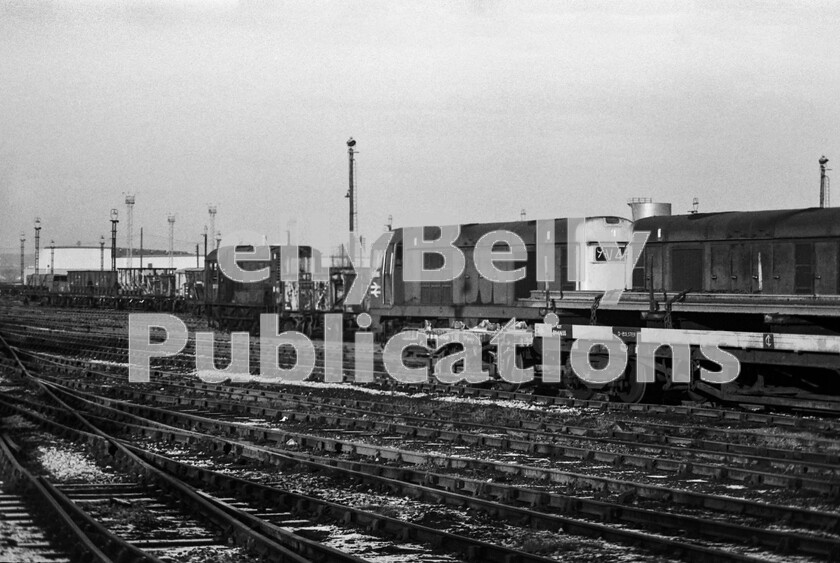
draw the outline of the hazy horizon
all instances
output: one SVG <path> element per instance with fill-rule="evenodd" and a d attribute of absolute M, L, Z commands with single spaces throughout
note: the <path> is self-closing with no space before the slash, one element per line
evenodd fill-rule
<path fill-rule="evenodd" d="M 629 215 L 626 200 L 639 195 L 673 203 L 675 213 L 685 212 L 698 196 L 701 212 L 817 206 L 820 155 L 840 161 L 839 131 L 840 53 L 836 27 L 840 9 L 835 3 L 501 2 L 390 3 L 160 2 L 0 2 L 0 252 L 16 252 L 24 230 L 28 255 L 34 247 L 33 219 L 42 218 L 41 245 L 96 244 L 101 234 L 110 237 L 109 209 L 120 209 L 120 246 L 126 245 L 124 192 L 135 193 L 134 247 L 143 226 L 146 246 L 166 249 L 167 213 L 175 213 L 177 248 L 188 250 L 201 241 L 209 202 L 218 205 L 217 227 L 223 233 L 250 228 L 280 242 L 291 220 L 297 220 L 301 239 L 326 251 L 345 239 L 347 226 L 347 138 L 355 137 L 361 230 L 370 240 L 380 233 L 391 214 L 395 226 L 518 220 L 524 207 L 528 219 L 589 215 Z"/>

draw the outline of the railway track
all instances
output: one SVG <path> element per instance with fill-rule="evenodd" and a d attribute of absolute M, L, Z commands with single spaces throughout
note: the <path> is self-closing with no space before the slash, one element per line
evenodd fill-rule
<path fill-rule="evenodd" d="M 755 516 L 762 515 L 789 521 L 801 525 L 810 525 L 820 529 L 836 529 L 837 522 L 833 515 L 820 514 L 814 511 L 793 511 L 757 503 L 740 503 L 727 499 L 713 499 L 705 498 L 710 507 L 716 502 L 728 504 L 730 510 L 737 512 L 755 512 Z M 786 536 L 776 531 L 762 533 L 760 528 L 732 526 L 728 533 L 732 537 L 751 537 L 756 541 L 785 550 L 794 545 L 811 550 L 815 553 L 830 554 L 836 547 L 835 542 L 828 542 L 818 547 L 805 545 L 813 540 L 819 543 L 815 538 L 794 535 Z M 240 433 L 253 434 L 254 429 L 252 424 L 236 430 L 236 423 L 226 423 L 220 426 L 217 420 L 195 415 L 175 412 L 170 409 L 158 409 L 159 421 L 173 422 L 172 417 L 190 418 L 188 424 L 181 423 L 172 426 L 185 426 L 196 428 L 203 424 L 209 425 L 212 432 L 227 435 Z M 617 512 L 631 515 L 625 519 L 636 520 L 653 518 L 651 510 L 644 514 L 638 511 L 628 510 L 627 505 L 602 503 L 598 510 L 594 508 L 597 503 L 584 503 L 585 509 L 575 507 L 575 511 L 598 514 L 603 518 L 605 513 L 610 514 L 609 519 L 615 518 Z M 569 497 L 547 494 L 541 491 L 523 488 L 516 497 L 518 504 L 524 502 L 539 506 L 541 497 L 543 504 L 556 505 L 573 505 Z M 667 513 L 653 524 L 660 529 L 667 528 L 666 522 L 676 522 L 681 526 L 686 527 L 693 523 L 695 529 L 703 530 L 706 535 L 713 533 L 721 535 L 721 529 L 727 526 L 719 524 L 715 525 L 711 520 L 680 521 L 679 517 Z M 336 440 L 319 441 L 314 437 L 282 433 L 272 441 L 282 444 L 292 440 L 301 445 L 309 445 L 315 451 L 336 451 Z M 441 487 L 475 493 L 479 480 L 471 483 L 464 479 L 454 479 L 443 474 L 432 476 L 432 482 L 438 481 Z M 662 501 L 661 487 L 638 487 L 634 494 L 639 494 L 644 497 L 649 494 L 658 495 Z M 390 452 L 385 449 L 368 449 L 368 458 L 375 455 L 381 459 L 387 459 Z M 113 420 L 121 416 L 117 411 L 99 412 L 102 420 Z M 512 497 L 512 490 L 509 486 L 506 490 L 497 492 L 500 498 Z M 441 466 L 452 465 L 452 460 L 437 459 L 434 463 Z M 678 501 L 679 491 L 665 491 L 672 497 L 671 501 Z M 401 460 L 410 459 L 411 452 L 399 452 Z M 341 441 L 342 451 L 349 450 L 351 443 Z M 428 471 L 420 472 L 425 483 L 429 484 Z M 146 421 L 150 420 L 148 407 L 139 410 L 146 415 Z M 218 447 L 243 447 L 240 445 L 227 443 Z M 370 470 L 372 474 L 376 474 L 376 464 L 371 464 Z M 515 465 L 507 464 L 503 471 L 508 471 Z M 592 482 L 592 477 L 583 476 L 579 478 Z M 458 455 L 459 462 L 463 465 L 465 459 Z M 131 410 L 124 403 L 121 407 Z M 366 449 L 362 446 L 356 453 Z M 687 498 L 692 495 L 683 493 Z M 267 440 L 264 434 L 261 439 Z M 627 491 L 620 493 L 626 495 Z"/>
<path fill-rule="evenodd" d="M 70 563 L 73 555 L 67 542 L 61 542 L 51 537 L 49 530 L 42 519 L 30 509 L 31 500 L 22 494 L 11 493 L 12 488 L 4 482 L 0 489 L 0 512 L 3 516 L 0 520 L 0 560 L 63 563 Z"/>
<path fill-rule="evenodd" d="M 615 411 L 622 410 L 630 415 L 692 417 L 704 424 L 739 425 L 743 424 L 768 425 L 781 428 L 799 428 L 818 431 L 835 430 L 840 436 L 840 420 L 825 413 L 815 416 L 792 415 L 778 412 L 757 412 L 753 409 L 709 407 L 703 404 L 686 404 L 678 405 L 610 403 L 600 400 L 583 400 L 574 397 L 572 393 L 560 390 L 556 397 L 525 392 L 433 383 L 408 386 L 414 392 L 440 393 L 468 397 L 525 401 L 541 405 L 552 405 L 562 407 L 580 407 L 607 408 Z M 72 311 L 58 310 L 65 318 L 56 324 L 50 321 L 50 311 L 36 311 L 34 322 L 27 308 L 7 308 L 5 312 L 13 311 L 9 316 L 0 316 L 0 325 L 6 335 L 13 335 L 28 342 L 28 347 L 84 358 L 124 365 L 128 362 L 126 327 L 127 312 L 116 312 L 116 320 L 108 316 L 109 322 L 122 327 L 121 331 L 97 331 L 92 328 L 99 322 L 97 315 L 85 310 L 78 310 L 82 317 L 75 317 Z M 184 349 L 178 356 L 157 359 L 152 371 L 154 376 L 159 378 L 174 375 L 195 374 L 196 358 L 194 341 L 191 337 Z M 216 332 L 214 337 L 216 341 L 215 359 L 203 358 L 205 363 L 214 362 L 224 364 L 229 358 L 230 342 L 228 334 Z M 373 372 L 376 382 L 387 387 L 394 387 L 394 382 L 381 366 Z M 345 374 L 352 374 L 354 353 L 352 344 L 345 344 Z M 260 358 L 257 343 L 251 341 L 250 366 L 259 366 Z M 185 317 L 191 332 L 202 325 L 203 321 Z M 280 350 L 280 359 L 294 360 L 294 353 Z M 317 353 L 323 354 L 322 342 L 314 341 Z M 316 366 L 315 377 L 323 377 L 323 372 Z"/>
<path fill-rule="evenodd" d="M 450 386 L 421 386 L 375 395 L 347 388 L 210 384 L 198 381 L 188 361 L 177 357 L 156 372 L 150 385 L 127 384 L 120 335 L 78 334 L 70 330 L 39 330 L 7 324 L 1 329 L 36 379 L 58 397 L 128 447 L 141 448 L 135 454 L 170 469 L 173 475 L 193 474 L 194 485 L 219 480 L 218 476 L 196 474 L 196 468 L 220 468 L 248 483 L 317 497 L 326 495 L 337 507 L 359 504 L 396 517 L 392 524 L 344 514 L 341 520 L 364 521 L 367 529 L 399 529 L 401 516 L 444 512 L 446 522 L 474 530 L 492 529 L 485 520 L 469 520 L 470 513 L 492 515 L 495 536 L 514 543 L 524 527 L 563 531 L 564 537 L 591 538 L 596 553 L 602 540 L 679 560 L 820 560 L 840 557 L 840 500 L 838 496 L 838 425 L 833 419 L 685 405 L 626 405 Z M 3 401 L 3 409 L 24 409 L 48 421 L 61 416 L 58 408 L 22 395 Z M 536 549 L 559 539 L 549 536 Z"/>
<path fill-rule="evenodd" d="M 105 434 L 78 411 L 67 406 L 48 385 L 32 375 L 21 365 L 28 381 L 36 383 L 44 393 L 53 399 L 52 404 L 46 402 L 30 403 L 19 397 L 18 404 L 3 401 L 3 412 L 23 417 L 62 435 L 71 435 L 77 441 L 86 441 L 93 451 L 105 451 L 112 456 L 116 447 L 120 466 L 129 463 L 146 477 L 153 476 L 158 484 L 165 483 L 181 502 L 190 501 L 194 514 L 211 515 L 211 520 L 226 533 L 225 537 L 237 539 L 249 547 L 258 544 L 258 554 L 269 556 L 270 560 L 356 561 L 360 559 L 345 552 L 354 551 L 347 545 L 340 551 L 326 545 L 323 525 L 315 529 L 314 524 L 326 518 L 341 522 L 345 527 L 356 524 L 379 534 L 388 534 L 399 537 L 400 544 L 379 542 L 390 560 L 394 560 L 394 553 L 409 551 L 411 561 L 440 561 L 463 560 L 539 562 L 548 560 L 540 555 L 439 530 L 344 506 L 274 488 L 261 487 L 255 498 L 255 484 L 189 465 L 185 465 L 150 451 L 118 441 Z M 236 496 L 231 498 L 191 487 L 175 475 L 186 473 L 193 483 L 199 482 Z M 360 543 L 366 553 L 365 560 L 377 560 L 378 556 L 370 553 L 377 541 L 358 534 L 353 543 Z M 319 541 L 307 540 L 301 532 L 306 530 L 319 535 Z M 151 547 L 137 538 L 129 537 L 128 544 Z M 48 418 L 37 415 L 37 409 L 49 409 L 52 415 Z M 424 548 L 411 545 L 414 538 L 429 546 Z M 278 542 L 286 545 L 285 550 L 294 549 L 291 554 L 279 555 L 284 549 Z M 73 494 L 94 495 L 91 488 Z M 439 554 L 440 550 L 452 552 L 454 557 Z M 73 420 L 86 430 L 74 428 Z M 304 551 L 298 558 L 292 557 L 297 551 Z M 148 493 L 129 489 L 133 492 L 143 494 Z"/>

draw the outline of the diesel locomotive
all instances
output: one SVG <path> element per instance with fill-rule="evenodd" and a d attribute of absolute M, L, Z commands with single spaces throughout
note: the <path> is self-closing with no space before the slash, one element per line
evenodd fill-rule
<path fill-rule="evenodd" d="M 534 334 L 533 345 L 517 348 L 516 365 L 535 368 L 536 383 L 542 382 L 546 339 L 560 336 L 559 381 L 551 380 L 582 398 L 603 394 L 628 403 L 698 395 L 722 402 L 791 407 L 822 412 L 840 412 L 840 209 L 828 208 L 670 215 L 670 205 L 633 201 L 633 220 L 611 216 L 461 225 L 452 246 L 464 256 L 464 269 L 447 281 L 406 281 L 406 247 L 441 236 L 440 227 L 394 229 L 361 305 L 348 308 L 343 301 L 356 275 L 350 263 L 330 264 L 326 281 L 312 281 L 314 248 L 298 246 L 300 272 L 295 281 L 280 280 L 281 246 L 271 246 L 269 260 L 241 262 L 242 268 L 269 268 L 270 276 L 258 283 L 241 283 L 230 279 L 219 269 L 216 250 L 207 255 L 204 271 L 190 272 L 192 290 L 176 296 L 176 285 L 156 284 L 168 297 L 153 302 L 145 289 L 132 297 L 126 285 L 106 280 L 104 288 L 119 287 L 116 299 L 92 298 L 101 283 L 84 283 L 81 292 L 54 280 L 34 280 L 40 293 L 60 293 L 46 301 L 79 306 L 107 306 L 107 302 L 136 308 L 163 302 L 163 310 L 186 310 L 205 315 L 214 327 L 258 332 L 260 313 L 279 314 L 282 330 L 297 330 L 318 338 L 324 313 L 345 313 L 347 327 L 355 329 L 355 315 L 365 310 L 371 317 L 370 329 L 384 341 L 403 330 L 422 330 L 432 334 L 465 329 L 479 329 L 488 341 L 482 355 L 493 377 L 494 352 L 491 335 L 513 319 Z M 629 358 L 623 378 L 598 386 L 580 379 L 569 359 L 576 338 L 594 332 L 621 340 Z M 478 241 L 494 232 L 506 232 L 522 244 L 515 259 L 494 263 L 499 270 L 523 270 L 523 275 L 513 283 L 493 281 L 480 273 L 476 263 Z M 734 383 L 714 384 L 697 377 L 700 370 L 717 368 L 701 351 L 700 342 L 713 343 L 740 361 L 740 375 Z M 662 339 L 653 356 L 655 379 L 636 374 L 639 343 Z M 610 362 L 607 353 L 596 346 L 590 350 L 590 361 L 595 368 Z M 440 254 L 423 254 L 423 269 L 432 271 L 443 266 Z M 675 365 L 687 363 L 693 372 L 689 382 L 674 376 Z M 495 243 L 492 251 L 511 250 L 504 242 Z M 546 252 L 545 226 L 552 233 Z M 541 275 L 550 263 L 552 276 Z M 79 277 L 71 272 L 68 283 Z"/>
<path fill-rule="evenodd" d="M 537 281 L 536 221 L 463 225 L 454 246 L 464 253 L 466 267 L 455 279 L 445 282 L 403 282 L 404 229 L 396 229 L 375 282 L 383 287 L 379 295 L 370 297 L 370 312 L 384 337 L 411 327 L 445 330 L 449 327 L 500 326 L 514 317 L 537 328 L 533 347 L 520 349 L 519 365 L 541 367 L 541 335 L 563 333 L 561 364 L 564 385 L 583 398 L 602 392 L 629 403 L 697 393 L 718 401 L 790 406 L 817 411 L 840 412 L 840 209 L 820 208 L 793 210 L 669 215 L 666 206 L 635 202 L 634 221 L 613 217 L 592 217 L 578 222 L 577 253 L 567 241 L 569 219 L 555 219 L 554 282 Z M 583 383 L 569 364 L 569 353 L 577 333 L 592 325 L 605 328 L 629 349 L 626 375 L 614 383 L 599 386 Z M 526 247 L 525 260 L 506 264 L 508 268 L 525 268 L 525 276 L 514 283 L 494 283 L 479 276 L 471 260 L 478 238 L 498 229 L 516 234 Z M 693 376 L 691 383 L 675 383 L 672 372 L 676 347 L 666 330 L 684 335 L 693 373 L 710 366 L 696 342 L 711 341 L 738 359 L 741 371 L 737 381 L 724 385 L 708 384 Z M 634 361 L 637 344 L 642 335 L 662 335 L 664 344 L 655 353 L 655 382 L 637 380 Z M 645 233 L 647 242 L 637 257 L 626 251 L 635 233 Z M 616 303 L 602 299 L 606 292 L 615 288 L 617 278 L 625 290 Z M 590 356 L 595 367 L 606 360 L 596 347 Z M 546 329 L 543 320 L 550 311 L 557 325 Z M 423 264 L 432 270 L 436 263 L 427 256 Z M 610 247 L 619 249 L 618 256 L 607 256 Z M 569 276 L 570 266 L 578 275 Z"/>

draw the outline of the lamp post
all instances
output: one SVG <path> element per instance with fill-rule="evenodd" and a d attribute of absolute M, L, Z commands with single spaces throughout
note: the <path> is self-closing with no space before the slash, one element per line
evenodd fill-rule
<path fill-rule="evenodd" d="M 356 216 L 356 198 L 354 176 L 354 156 L 358 151 L 355 150 L 356 141 L 351 137 L 347 142 L 349 162 L 349 181 L 348 190 L 345 197 L 349 199 L 349 254 L 355 260 L 355 246 L 356 242 L 355 238 Z"/>
<path fill-rule="evenodd" d="M 41 226 L 41 221 L 39 217 L 36 217 L 34 221 L 35 237 L 35 273 L 38 274 L 39 272 L 39 241 Z"/>
<path fill-rule="evenodd" d="M 220 231 L 216 231 L 216 248 L 218 251 L 222 237 L 222 235 Z"/>
<path fill-rule="evenodd" d="M 100 240 L 100 271 L 104 271 L 104 249 L 105 239 L 104 235 L 101 235 Z"/>
<path fill-rule="evenodd" d="M 55 247 L 54 244 L 54 240 L 51 240 L 50 243 L 51 254 L 50 265 L 50 274 L 54 274 L 54 251 Z"/>
<path fill-rule="evenodd" d="M 25 248 L 24 244 L 26 239 L 25 238 L 25 233 L 21 231 L 20 236 L 20 264 L 21 284 L 25 286 L 24 269 L 24 256 Z"/>
<path fill-rule="evenodd" d="M 111 271 L 116 271 L 116 239 L 117 233 L 118 213 L 118 209 L 111 209 L 110 216 L 112 227 L 112 238 Z"/>
<path fill-rule="evenodd" d="M 823 155 L 819 160 L 821 176 L 820 177 L 820 207 L 822 208 L 830 206 L 826 170 L 827 172 L 826 165 L 829 160 Z"/>
<path fill-rule="evenodd" d="M 203 235 L 204 243 L 204 254 L 205 264 L 206 262 L 207 255 L 208 237 L 208 228 L 206 224 L 204 227 Z"/>

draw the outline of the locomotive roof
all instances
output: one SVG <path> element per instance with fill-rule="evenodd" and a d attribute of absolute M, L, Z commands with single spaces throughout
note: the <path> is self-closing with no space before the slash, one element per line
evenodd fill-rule
<path fill-rule="evenodd" d="M 786 238 L 840 237 L 840 208 L 806 208 L 802 209 L 743 212 L 724 212 L 650 217 L 636 221 L 634 229 L 651 232 L 651 242 L 709 241 L 716 240 Z M 661 237 L 657 234 L 661 228 Z"/>
<path fill-rule="evenodd" d="M 519 236 L 526 245 L 535 245 L 536 219 L 526 221 L 519 221 L 488 223 L 472 223 L 460 225 L 460 233 L 454 244 L 459 247 L 472 247 L 484 235 L 492 231 L 503 230 L 512 232 Z M 568 219 L 564 218 L 554 219 L 555 227 L 555 240 L 565 242 L 567 235 Z M 586 219 L 605 219 L 611 223 L 620 224 L 627 219 L 610 216 L 599 216 L 597 217 L 586 217 Z M 404 228 L 394 229 L 393 243 L 401 242 L 403 238 Z"/>
<path fill-rule="evenodd" d="M 311 258 L 312 254 L 312 250 L 311 246 L 305 245 L 299 245 L 299 258 Z M 206 261 L 211 262 L 216 262 L 218 249 L 214 249 L 207 252 Z M 278 254 L 281 248 L 287 245 L 270 245 L 271 252 L 274 255 Z M 242 245 L 237 247 L 241 250 L 247 245 Z"/>

